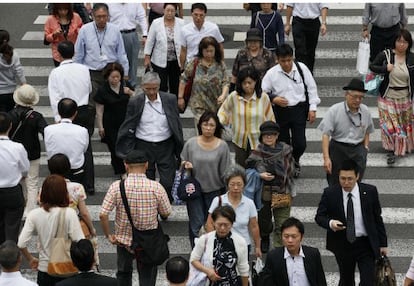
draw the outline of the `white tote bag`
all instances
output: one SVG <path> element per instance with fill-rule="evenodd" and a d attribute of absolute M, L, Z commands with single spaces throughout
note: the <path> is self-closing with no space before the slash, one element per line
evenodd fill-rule
<path fill-rule="evenodd" d="M 368 72 L 369 61 L 370 53 L 370 45 L 367 38 L 362 41 L 360 42 L 359 43 L 356 68 L 359 73 L 362 74 L 367 74 Z"/>

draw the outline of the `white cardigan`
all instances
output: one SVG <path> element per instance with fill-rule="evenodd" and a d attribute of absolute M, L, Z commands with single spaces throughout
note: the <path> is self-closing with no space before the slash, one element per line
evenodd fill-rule
<path fill-rule="evenodd" d="M 144 50 L 144 55 L 151 55 L 151 62 L 160 67 L 165 68 L 167 65 L 167 38 L 166 29 L 164 23 L 164 17 L 160 17 L 162 18 L 155 19 L 152 23 L 149 30 Z M 181 38 L 181 29 L 184 24 L 184 20 L 175 16 L 174 29 L 174 44 L 178 62 L 180 62 L 179 60 L 181 48 L 180 40 Z"/>
<path fill-rule="evenodd" d="M 195 260 L 201 261 L 201 258 L 205 252 L 207 256 L 202 260 L 206 259 L 205 267 L 212 267 L 213 263 L 213 257 L 214 241 L 217 232 L 213 231 L 203 235 L 197 240 L 194 248 L 191 253 L 190 259 L 190 263 Z M 234 244 L 237 255 L 237 264 L 236 268 L 237 272 L 240 276 L 248 277 L 249 273 L 248 254 L 246 242 L 244 238 L 236 233 L 232 232 L 231 238 L 233 239 Z"/>

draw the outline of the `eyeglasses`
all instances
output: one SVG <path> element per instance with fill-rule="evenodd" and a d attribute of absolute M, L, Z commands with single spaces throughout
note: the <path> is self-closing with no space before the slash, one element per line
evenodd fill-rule
<path fill-rule="evenodd" d="M 364 95 L 361 95 L 348 93 L 353 100 L 358 100 L 362 101 L 365 97 Z"/>
<path fill-rule="evenodd" d="M 245 185 L 241 182 L 234 183 L 233 181 L 233 183 L 229 183 L 229 186 L 232 187 L 242 187 Z"/>

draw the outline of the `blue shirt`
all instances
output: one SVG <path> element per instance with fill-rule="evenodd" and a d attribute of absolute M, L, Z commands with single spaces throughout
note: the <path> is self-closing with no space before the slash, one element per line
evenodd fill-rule
<path fill-rule="evenodd" d="M 233 224 L 232 231 L 238 234 L 244 238 L 248 246 L 251 244 L 251 240 L 249 232 L 249 224 L 250 218 L 257 218 L 257 211 L 254 202 L 250 199 L 242 195 L 242 199 L 238 206 L 234 210 L 236 214 L 236 220 Z M 219 203 L 219 199 L 217 195 L 213 200 L 209 209 L 209 214 L 213 213 L 214 209 L 218 207 Z M 222 200 L 222 206 L 232 206 L 228 199 L 228 195 L 227 193 L 221 196 Z"/>
<path fill-rule="evenodd" d="M 94 21 L 90 23 L 83 25 L 79 32 L 77 40 L 75 44 L 75 54 L 73 58 L 74 62 L 80 63 L 86 65 L 91 70 L 102 70 L 108 63 L 117 62 L 123 66 L 124 70 L 124 74 L 128 74 L 129 69 L 129 65 L 124 46 L 123 40 L 119 28 L 115 25 L 107 22 L 105 29 L 99 31 Z"/>

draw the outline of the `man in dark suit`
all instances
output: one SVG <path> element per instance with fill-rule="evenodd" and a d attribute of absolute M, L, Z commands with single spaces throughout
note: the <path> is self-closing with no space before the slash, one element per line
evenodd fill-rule
<path fill-rule="evenodd" d="M 276 285 L 281 286 L 305 285 L 316 286 L 326 286 L 325 274 L 322 266 L 320 253 L 318 249 L 301 244 L 304 234 L 304 227 L 303 223 L 294 217 L 290 217 L 283 222 L 281 228 L 283 247 L 276 247 L 267 254 L 265 266 L 259 277 L 259 281 L 258 285 L 263 286 L 272 286 Z"/>
<path fill-rule="evenodd" d="M 327 249 L 333 252 L 338 263 L 340 275 L 339 286 L 346 286 L 355 285 L 355 267 L 357 263 L 360 274 L 360 286 L 370 286 L 374 285 L 375 270 L 375 259 L 387 254 L 387 239 L 386 232 L 381 213 L 381 208 L 377 190 L 375 186 L 361 183 L 358 183 L 359 173 L 358 165 L 353 160 L 347 160 L 343 162 L 339 172 L 339 184 L 334 185 L 325 189 L 321 198 L 315 218 L 316 223 L 327 230 Z"/>
<path fill-rule="evenodd" d="M 94 249 L 92 244 L 90 240 L 86 239 L 82 239 L 77 242 L 72 242 L 70 252 L 72 260 L 74 264 L 79 270 L 79 274 L 61 281 L 56 284 L 56 286 L 89 286 L 93 285 L 106 286 L 117 286 L 117 280 L 114 278 L 101 275 L 94 273 L 92 269 L 95 262 L 94 255 Z"/>
<path fill-rule="evenodd" d="M 119 130 L 116 147 L 117 155 L 121 158 L 125 158 L 126 154 L 135 149 L 146 150 L 149 161 L 146 174 L 149 179 L 155 180 L 155 169 L 157 168 L 160 178 L 160 182 L 166 190 L 171 201 L 172 201 L 171 190 L 180 154 L 184 144 L 182 128 L 179 115 L 176 96 L 165 92 L 159 92 L 160 83 L 160 79 L 157 73 L 153 72 L 146 72 L 142 78 L 142 85 L 143 93 L 130 99 L 127 109 L 127 113 L 124 121 Z"/>

